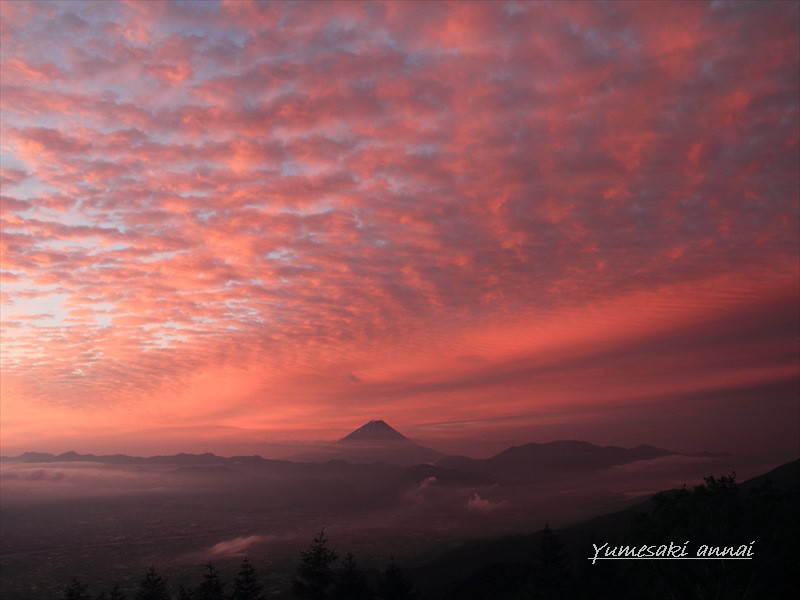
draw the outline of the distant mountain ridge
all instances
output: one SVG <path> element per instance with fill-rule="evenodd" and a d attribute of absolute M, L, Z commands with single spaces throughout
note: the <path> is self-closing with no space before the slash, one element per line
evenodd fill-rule
<path fill-rule="evenodd" d="M 0 457 L 4 461 L 31 463 L 73 462 L 95 462 L 111 464 L 132 464 L 141 463 L 181 465 L 209 465 L 269 463 L 288 462 L 266 459 L 258 455 L 244 456 L 221 457 L 211 453 L 195 454 L 180 453 L 175 455 L 159 455 L 147 457 L 133 456 L 122 454 L 105 455 L 85 454 L 80 454 L 73 451 L 69 451 L 58 455 L 36 452 L 27 452 L 15 457 Z"/>
<path fill-rule="evenodd" d="M 135 457 L 122 454 L 107 455 L 81 454 L 71 451 L 56 455 L 47 453 L 27 452 L 16 457 L 1 457 L 4 461 L 27 462 L 98 462 L 114 464 L 132 464 L 136 463 L 169 464 L 185 466 L 248 465 L 307 462 L 326 463 L 332 461 L 342 461 L 355 464 L 364 463 L 385 463 L 398 466 L 433 465 L 440 468 L 507 483 L 527 483 L 552 480 L 633 462 L 681 454 L 674 451 L 643 445 L 630 449 L 617 446 L 600 446 L 584 441 L 554 441 L 546 443 L 533 442 L 519 446 L 512 446 L 487 459 L 475 459 L 464 456 L 449 456 L 414 442 L 382 420 L 371 420 L 334 443 L 322 446 L 316 451 L 296 455 L 287 460 L 270 460 L 257 455 L 225 458 L 210 453 L 196 454 L 181 453 L 170 456 Z M 709 453 L 697 453 L 688 456 L 714 456 Z"/>
<path fill-rule="evenodd" d="M 56 455 L 48 453 L 27 452 L 15 457 L 1 457 L 3 461 L 26 462 L 97 462 L 115 464 L 149 463 L 154 464 L 174 464 L 188 466 L 204 466 L 215 465 L 304 462 L 329 462 L 333 460 L 355 463 L 384 463 L 403 466 L 429 464 L 441 459 L 447 455 L 421 445 L 406 437 L 382 420 L 371 420 L 333 444 L 321 446 L 319 450 L 296 455 L 287 460 L 276 461 L 256 455 L 225 458 L 210 453 L 192 454 L 181 453 L 169 456 L 138 457 L 121 454 L 107 455 L 81 454 L 71 451 Z"/>
<path fill-rule="evenodd" d="M 555 441 L 547 443 L 530 443 L 520 446 L 513 446 L 489 458 L 480 460 L 461 456 L 449 456 L 437 462 L 437 466 L 493 476 L 505 481 L 534 481 L 549 480 L 577 472 L 608 468 L 614 466 L 642 460 L 649 460 L 679 453 L 646 445 L 641 445 L 631 449 L 614 446 L 601 447 L 585 441 Z"/>

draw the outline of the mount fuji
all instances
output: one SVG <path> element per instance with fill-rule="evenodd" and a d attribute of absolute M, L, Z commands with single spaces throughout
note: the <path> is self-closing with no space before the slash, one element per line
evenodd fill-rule
<path fill-rule="evenodd" d="M 294 456 L 291 460 L 319 461 L 342 460 L 353 463 L 367 463 L 380 462 L 406 466 L 432 463 L 445 458 L 446 455 L 417 443 L 400 433 L 383 420 L 371 420 L 334 443 L 322 448 L 316 452 Z"/>
<path fill-rule="evenodd" d="M 350 433 L 338 441 L 341 443 L 404 442 L 410 442 L 414 444 L 410 439 L 400 433 L 382 420 L 372 420 Z"/>

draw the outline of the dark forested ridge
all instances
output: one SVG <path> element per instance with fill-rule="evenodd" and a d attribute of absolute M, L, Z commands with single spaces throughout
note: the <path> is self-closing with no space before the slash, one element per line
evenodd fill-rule
<path fill-rule="evenodd" d="M 702 485 L 659 493 L 640 504 L 620 512 L 602 516 L 556 531 L 548 525 L 536 533 L 467 544 L 424 565 L 404 569 L 390 556 L 382 570 L 359 568 L 359 559 L 350 553 L 340 554 L 323 529 L 299 555 L 290 584 L 283 589 L 264 585 L 272 575 L 255 559 L 245 558 L 236 572 L 221 573 L 212 563 L 199 566 L 195 585 L 175 586 L 159 574 L 159 566 L 150 567 L 136 586 L 92 589 L 92 582 L 73 580 L 64 584 L 63 600 L 259 600 L 296 598 L 302 600 L 401 600 L 418 598 L 422 600 L 629 599 L 784 598 L 800 587 L 798 507 L 800 503 L 800 461 L 794 461 L 743 483 L 737 483 L 735 474 L 706 477 Z M 737 560 L 606 560 L 602 559 L 605 549 L 663 547 L 670 543 L 684 544 L 692 557 L 706 545 L 737 556 Z M 748 551 L 752 556 L 740 561 Z"/>
<path fill-rule="evenodd" d="M 800 554 L 797 541 L 800 536 L 800 461 L 794 461 L 738 485 L 734 474 L 706 477 L 703 485 L 662 492 L 626 510 L 597 517 L 553 533 L 548 527 L 537 533 L 479 542 L 461 548 L 409 572 L 413 580 L 425 590 L 424 600 L 519 600 L 525 598 L 615 599 L 674 598 L 703 600 L 709 598 L 789 598 L 800 588 Z M 595 548 L 607 543 L 609 548 L 655 546 L 687 542 L 687 554 L 694 556 L 704 545 L 739 552 L 752 543 L 752 560 L 600 560 L 592 564 Z"/>

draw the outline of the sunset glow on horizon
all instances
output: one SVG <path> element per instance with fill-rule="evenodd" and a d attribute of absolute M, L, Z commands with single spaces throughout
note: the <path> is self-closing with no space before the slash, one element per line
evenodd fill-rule
<path fill-rule="evenodd" d="M 387 2 L 235 2 L 2 2 L 0 109 L 2 113 L 2 451 L 267 453 L 270 442 L 308 443 L 340 437 L 371 419 L 384 419 L 407 436 L 469 453 L 471 444 L 577 439 L 619 445 L 658 444 L 680 451 L 752 452 L 789 459 L 798 451 L 800 265 L 798 260 L 800 4 L 796 2 Z"/>

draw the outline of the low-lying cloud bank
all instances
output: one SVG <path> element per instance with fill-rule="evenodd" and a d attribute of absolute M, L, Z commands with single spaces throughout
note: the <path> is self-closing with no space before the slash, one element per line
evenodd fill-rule
<path fill-rule="evenodd" d="M 474 493 L 467 503 L 467 508 L 469 511 L 483 513 L 491 513 L 497 510 L 505 507 L 509 503 L 505 500 L 499 501 L 493 501 L 483 498 L 478 493 Z"/>

